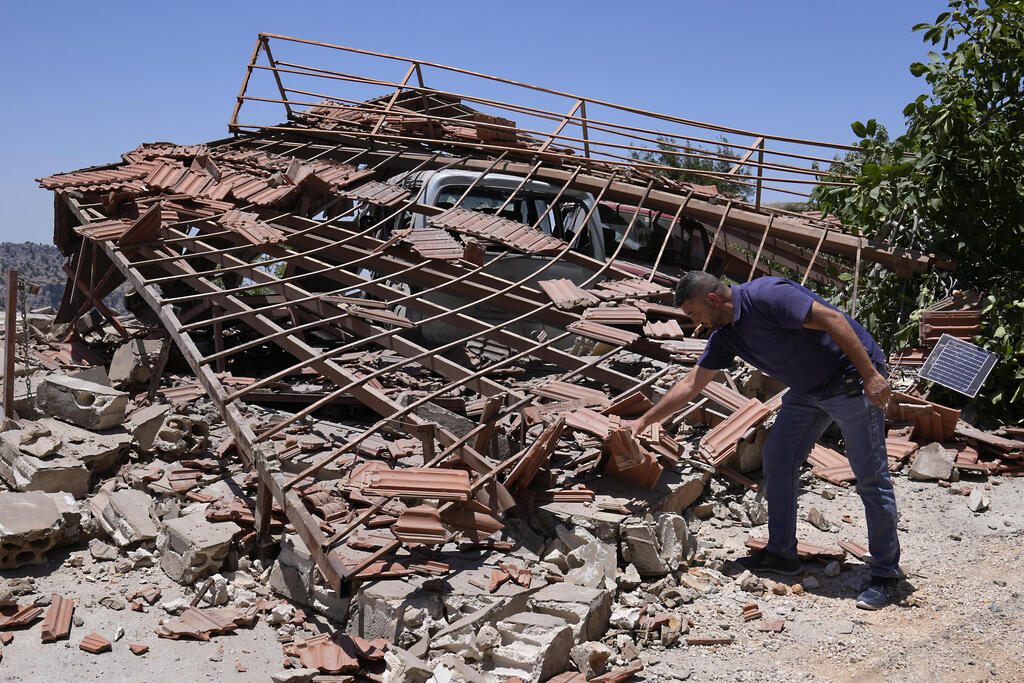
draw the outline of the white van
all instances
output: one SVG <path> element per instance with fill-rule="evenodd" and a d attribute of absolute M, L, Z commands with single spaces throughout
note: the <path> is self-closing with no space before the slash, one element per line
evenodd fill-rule
<path fill-rule="evenodd" d="M 532 226 L 547 211 L 537 228 L 565 241 L 575 233 L 590 211 L 590 219 L 571 246 L 572 250 L 602 263 L 617 247 L 635 209 L 605 202 L 591 212 L 595 200 L 590 193 L 573 190 L 563 192 L 557 205 L 548 211 L 560 188 L 544 181 L 530 180 L 508 201 L 523 179 L 517 176 L 489 172 L 458 205 L 462 208 L 492 213 L 504 205 L 501 217 Z M 386 182 L 410 189 L 416 202 L 445 209 L 452 207 L 472 184 L 480 178 L 480 172 L 459 170 L 429 170 L 395 175 Z M 662 245 L 670 217 L 642 210 L 614 266 L 644 278 Z M 681 223 L 674 230 L 661 263 L 671 271 L 701 268 L 708 244 L 707 234 L 702 225 L 693 222 Z M 551 261 L 551 256 L 534 256 L 512 252 L 489 266 L 485 272 L 512 282 L 526 278 Z M 565 278 L 579 284 L 592 277 L 594 270 L 563 258 L 550 265 L 539 275 L 529 277 L 525 284 L 535 287 L 538 280 Z M 426 227 L 428 219 L 422 214 L 406 211 L 385 225 L 377 236 L 383 239 L 400 229 Z M 461 329 L 443 322 L 425 324 L 421 329 L 426 340 L 435 343 L 446 343 L 463 337 Z M 494 324 L 515 316 L 506 309 L 486 301 L 465 312 L 485 323 Z M 449 308 L 465 305 L 468 301 L 452 290 L 427 294 L 429 300 Z M 526 335 L 544 329 L 549 335 L 562 332 L 528 319 L 509 326 L 510 331 Z M 373 224 L 390 209 L 369 209 L 360 218 L 361 225 Z M 675 277 L 664 278 L 659 275 L 655 280 L 670 287 L 674 287 Z M 487 253 L 488 261 L 500 253 L 500 247 L 492 246 Z M 413 321 L 423 317 L 410 310 L 405 312 Z"/>

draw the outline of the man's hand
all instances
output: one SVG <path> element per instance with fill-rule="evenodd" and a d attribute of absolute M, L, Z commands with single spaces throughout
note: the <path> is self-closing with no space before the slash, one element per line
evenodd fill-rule
<path fill-rule="evenodd" d="M 891 397 L 892 392 L 886 379 L 876 369 L 874 373 L 864 380 L 864 391 L 866 396 L 870 402 L 881 409 L 885 410 Z"/>
<path fill-rule="evenodd" d="M 637 438 L 642 430 L 645 428 L 642 419 L 636 419 L 632 420 L 624 420 L 620 421 L 620 427 L 629 429 L 632 437 Z"/>

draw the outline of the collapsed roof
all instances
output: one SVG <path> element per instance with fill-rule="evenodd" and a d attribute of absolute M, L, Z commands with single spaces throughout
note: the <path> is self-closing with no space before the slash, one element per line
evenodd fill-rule
<path fill-rule="evenodd" d="M 903 275 L 951 265 L 935 257 L 868 241 L 831 220 L 770 207 L 761 201 L 767 193 L 799 194 L 823 180 L 812 165 L 851 148 L 702 124 L 425 62 L 261 33 L 229 124 L 232 137 L 197 145 L 145 144 L 123 154 L 119 163 L 50 176 L 39 182 L 55 193 L 55 243 L 67 257 L 68 286 L 56 321 L 69 322 L 102 305 L 102 298 L 127 281 L 170 336 L 231 428 L 238 454 L 260 477 L 257 528 L 268 530 L 272 508 L 283 510 L 335 590 L 346 581 L 439 567 L 395 555 L 403 544 L 440 545 L 462 535 L 478 542 L 501 527 L 500 516 L 517 503 L 561 440 L 575 433 L 607 440 L 620 416 L 653 398 L 655 375 L 641 380 L 608 363 L 624 350 L 663 362 L 694 361 L 703 343 L 686 335 L 667 299 L 661 247 L 642 278 L 615 261 L 633 228 L 652 213 L 705 227 L 712 236 L 703 267 L 716 256 L 749 269 L 748 277 L 782 273 L 841 284 L 835 273 L 849 272 L 854 299 L 861 262 L 874 262 Z M 343 397 L 351 397 L 380 418 L 293 473 L 280 466 L 302 449 L 283 435 L 309 415 Z M 640 453 L 623 444 L 598 460 L 576 463 L 579 477 L 600 469 L 648 486 L 681 455 L 676 442 L 654 434 Z M 711 181 L 722 178 L 752 187 L 753 202 L 723 195 L 712 185 L 679 182 L 659 172 L 671 169 L 629 154 L 659 141 L 666 156 L 731 162 L 731 171 L 697 170 Z M 601 260 L 573 248 L 603 202 L 633 207 L 615 251 Z M 289 416 L 269 422 L 248 407 L 299 377 L 327 388 Z M 455 202 L 423 202 L 415 186 L 394 177 L 441 170 L 471 171 L 473 179 Z M 225 371 L 248 352 L 272 346 L 291 360 L 257 369 L 254 381 L 238 386 Z M 552 191 L 548 208 L 527 225 L 501 210 L 542 180 Z M 558 199 L 571 193 L 591 197 L 582 219 L 559 237 L 545 220 Z M 499 174 L 520 179 L 497 210 L 461 206 L 466 197 Z M 347 478 L 327 495 L 318 495 L 318 472 L 344 464 Z M 429 415 L 439 403 L 477 422 L 466 432 Z M 460 332 L 455 340 L 432 346 L 422 336 L 428 325 L 443 322 Z M 496 263 L 529 255 L 530 271 L 514 279 L 497 274 Z M 722 385 L 712 384 L 705 394 L 734 411 L 746 402 Z M 579 356 L 566 348 L 578 336 L 605 344 L 597 355 Z M 532 381 L 514 381 L 518 367 L 532 358 L 548 371 Z M 323 59 L 319 68 L 273 58 L 291 49 Z M 386 540 L 368 545 L 360 530 L 392 520 Z M 717 132 L 732 135 L 728 153 L 703 149 Z M 378 380 L 399 374 L 408 379 L 405 399 Z M 437 507 L 388 508 L 401 499 L 438 501 Z M 586 491 L 568 485 L 546 495 L 576 500 Z M 584 274 L 574 281 L 555 274 L 564 263 Z M 388 349 L 390 361 L 374 366 L 372 351 Z M 496 320 L 480 318 L 480 306 L 502 311 Z M 544 333 L 529 335 L 525 322 L 543 323 Z M 499 98 L 498 90 L 513 91 L 521 104 Z M 515 447 L 495 448 L 496 432 Z M 425 85 L 431 75 L 446 88 Z"/>

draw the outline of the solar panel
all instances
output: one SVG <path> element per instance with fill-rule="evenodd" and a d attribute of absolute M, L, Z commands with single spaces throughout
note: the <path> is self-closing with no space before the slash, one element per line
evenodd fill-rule
<path fill-rule="evenodd" d="M 997 354 L 988 351 L 977 346 L 943 333 L 918 375 L 971 397 L 975 397 L 997 360 Z"/>

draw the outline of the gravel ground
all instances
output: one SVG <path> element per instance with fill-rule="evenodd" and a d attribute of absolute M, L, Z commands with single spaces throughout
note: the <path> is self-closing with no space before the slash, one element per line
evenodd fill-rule
<path fill-rule="evenodd" d="M 645 680 L 732 680 L 741 681 L 842 680 L 956 681 L 969 680 L 1024 680 L 1024 630 L 1024 574 L 1019 570 L 1024 563 L 1024 479 L 958 481 L 949 489 L 900 477 L 895 482 L 901 518 L 902 567 L 908 578 L 900 584 L 901 602 L 876 613 L 855 608 L 855 599 L 868 575 L 867 568 L 853 558 L 837 578 L 825 578 L 821 562 L 808 563 L 806 568 L 822 585 L 800 595 L 746 594 L 734 584 L 725 585 L 716 602 L 722 613 L 697 601 L 683 613 L 695 622 L 690 635 L 732 635 L 736 642 L 719 648 L 688 646 L 646 650 L 640 655 L 648 664 Z M 827 546 L 845 538 L 866 545 L 863 510 L 857 493 L 821 482 L 810 482 L 799 499 L 802 516 L 815 505 L 835 524 L 835 531 L 826 533 L 801 520 L 798 530 L 801 539 Z M 739 557 L 750 530 L 734 527 L 711 528 L 706 522 L 700 532 L 702 541 L 721 541 L 724 557 Z M 744 623 L 739 611 L 746 600 L 758 602 L 765 620 L 785 619 L 785 631 L 776 635 L 756 631 L 762 619 Z M 982 487 L 991 499 L 991 509 L 977 514 L 970 511 L 960 487 Z M 837 494 L 833 501 L 820 496 L 825 490 Z M 787 585 L 805 581 L 804 577 L 793 577 Z M 853 524 L 839 521 L 848 514 Z M 763 526 L 754 535 L 767 534 Z"/>

